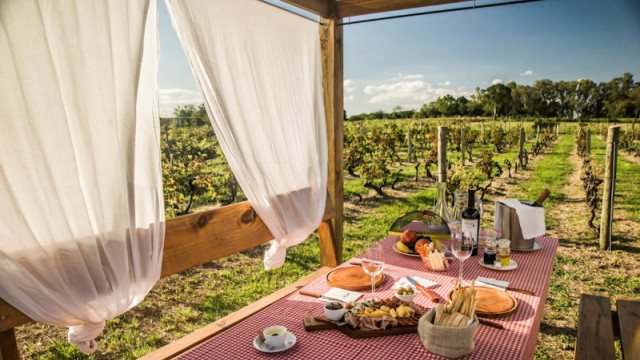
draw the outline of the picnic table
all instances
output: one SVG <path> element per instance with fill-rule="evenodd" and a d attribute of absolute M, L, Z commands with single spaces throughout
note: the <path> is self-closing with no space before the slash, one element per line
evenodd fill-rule
<path fill-rule="evenodd" d="M 302 321 L 305 316 L 323 316 L 323 303 L 313 298 L 295 292 L 221 333 L 180 355 L 178 359 L 312 359 L 398 359 L 402 358 L 445 359 L 437 355 L 427 352 L 422 345 L 418 333 L 361 339 L 353 339 L 336 330 L 306 332 Z M 511 287 L 532 291 L 534 295 L 508 291 L 519 303 L 515 313 L 503 318 L 490 319 L 503 325 L 504 329 L 480 325 L 475 336 L 475 350 L 464 359 L 530 359 L 534 356 L 538 333 L 558 242 L 556 238 L 540 237 L 535 240 L 543 246 L 540 250 L 527 252 L 512 251 L 512 257 L 518 264 L 517 269 L 509 271 L 498 271 L 481 266 L 477 260 L 482 257 L 482 249 L 478 256 L 467 259 L 464 264 L 465 279 L 474 279 L 480 276 L 509 281 Z M 396 236 L 389 236 L 382 241 L 385 253 L 385 283 L 375 290 L 378 298 L 394 297 L 393 283 L 406 276 L 420 277 L 431 280 L 440 284 L 429 288 L 444 300 L 453 288 L 458 273 L 458 260 L 454 261 L 447 272 L 436 272 L 428 270 L 419 257 L 412 257 L 398 253 L 391 246 L 400 239 Z M 298 338 L 296 344 L 286 351 L 275 353 L 264 353 L 254 348 L 253 343 L 258 331 L 275 324 L 284 326 Z M 323 276 L 301 288 L 310 292 L 321 294 L 331 289 Z M 419 293 L 413 301 L 427 310 L 437 305 Z M 357 257 L 338 266 L 347 268 Z M 361 301 L 370 297 L 370 291 L 365 291 Z"/>

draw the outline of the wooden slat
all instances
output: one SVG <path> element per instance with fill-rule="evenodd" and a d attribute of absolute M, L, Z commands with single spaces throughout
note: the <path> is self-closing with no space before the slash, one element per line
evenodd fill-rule
<path fill-rule="evenodd" d="M 466 0 L 392 0 L 341 0 L 336 3 L 336 13 L 337 17 L 341 18 L 391 11 L 402 10 L 414 8 L 462 2 Z"/>
<path fill-rule="evenodd" d="M 0 332 L 0 360 L 19 360 L 20 358 L 15 337 L 15 333 L 13 329 Z"/>
<path fill-rule="evenodd" d="M 640 301 L 637 301 L 625 299 L 618 299 L 616 303 L 618 315 L 622 352 L 624 360 L 640 359 Z"/>
<path fill-rule="evenodd" d="M 334 237 L 333 242 L 323 241 L 321 245 L 326 246 L 332 245 L 333 249 L 326 248 L 321 251 L 327 256 L 330 251 L 334 251 L 337 264 L 342 262 L 343 225 L 344 221 L 343 214 L 343 187 L 344 183 L 343 172 L 343 136 L 344 132 L 343 117 L 343 54 L 342 27 L 338 25 L 339 20 L 335 18 L 320 18 L 320 35 L 322 50 L 323 84 L 328 146 L 328 169 L 327 186 L 336 215 L 332 222 L 332 226 Z"/>
<path fill-rule="evenodd" d="M 187 335 L 141 358 L 147 360 L 170 359 L 190 349 L 206 340 L 231 327 L 241 321 L 294 292 L 314 280 L 325 275 L 332 270 L 330 267 L 322 267 L 322 268 L 284 288 L 277 291 L 233 313 Z M 232 358 L 232 354 L 228 354 Z"/>
<path fill-rule="evenodd" d="M 240 203 L 206 211 L 178 217 L 167 221 L 161 277 L 174 274 L 232 254 L 252 248 L 273 239 L 271 233 L 255 212 L 250 203 L 245 201 Z M 335 216 L 335 210 L 328 198 L 323 219 L 328 219 Z"/>
<path fill-rule="evenodd" d="M 582 293 L 580 299 L 579 323 L 574 358 L 577 360 L 597 359 L 602 360 L 615 359 L 615 353 L 610 301 L 608 297 L 589 293 Z"/>
<path fill-rule="evenodd" d="M 280 0 L 286 3 L 293 5 L 299 8 L 317 15 L 325 17 L 329 14 L 329 3 L 335 0 Z"/>

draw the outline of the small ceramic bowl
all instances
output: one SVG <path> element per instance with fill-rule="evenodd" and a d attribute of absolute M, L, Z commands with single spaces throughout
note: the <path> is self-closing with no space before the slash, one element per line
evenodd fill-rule
<path fill-rule="evenodd" d="M 337 302 L 327 302 L 324 307 L 325 314 L 330 320 L 335 321 L 341 321 L 345 312 L 344 304 Z M 333 306 L 337 307 L 339 304 L 340 308 L 338 309 L 329 309 L 326 307 L 334 305 Z"/>
<path fill-rule="evenodd" d="M 288 330 L 283 326 L 275 325 L 277 326 L 271 326 L 263 330 L 263 334 L 267 345 L 273 348 L 279 348 L 283 346 L 287 337 Z"/>
<path fill-rule="evenodd" d="M 397 291 L 394 288 L 394 293 L 395 297 L 403 301 L 408 302 L 412 302 L 416 294 L 416 290 L 414 286 L 410 286 L 413 290 L 413 294 L 409 295 L 401 295 L 395 292 Z"/>

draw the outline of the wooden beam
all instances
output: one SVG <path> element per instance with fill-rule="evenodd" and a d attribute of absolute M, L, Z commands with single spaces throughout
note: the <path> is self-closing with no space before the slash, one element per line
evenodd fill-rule
<path fill-rule="evenodd" d="M 370 14 L 391 11 L 410 9 L 415 8 L 454 3 L 466 1 L 467 0 L 395 0 L 391 1 L 387 0 L 341 0 L 336 3 L 336 16 L 340 18 Z"/>
<path fill-rule="evenodd" d="M 580 297 L 580 303 L 578 327 L 574 357 L 575 360 L 598 359 L 606 360 L 611 359 L 616 359 L 614 344 L 613 326 L 611 312 L 611 307 L 609 297 L 591 293 L 583 292 Z"/>
<path fill-rule="evenodd" d="M 304 10 L 320 16 L 325 17 L 329 15 L 329 7 L 330 9 L 329 3 L 335 0 L 280 0 L 289 4 L 297 7 Z"/>
<path fill-rule="evenodd" d="M 273 239 L 271 233 L 254 211 L 250 203 L 245 201 L 240 203 L 206 211 L 183 216 L 167 220 L 161 276 L 165 277 L 244 250 L 250 249 Z M 30 318 L 0 298 L 0 332 L 31 322 Z M 335 216 L 335 211 L 328 196 L 322 221 L 328 221 Z"/>
<path fill-rule="evenodd" d="M 303 278 L 241 309 L 187 335 L 141 358 L 141 360 L 151 360 L 170 359 L 192 348 L 210 338 L 218 334 L 270 305 L 294 292 L 316 279 L 328 273 L 333 268 L 327 267 L 322 268 Z"/>
<path fill-rule="evenodd" d="M 0 333 L 10 330 L 18 326 L 28 323 L 33 320 L 2 299 L 0 299 Z"/>
<path fill-rule="evenodd" d="M 344 221 L 343 214 L 343 141 L 344 127 L 343 120 L 344 116 L 343 109 L 343 37 L 342 28 L 339 24 L 339 18 L 326 18 L 322 17 L 320 21 L 320 35 L 322 50 L 323 82 L 324 98 L 327 130 L 328 152 L 328 171 L 327 186 L 336 215 L 332 222 L 333 239 L 329 239 L 323 236 L 324 231 L 320 231 L 323 259 L 324 265 L 334 266 L 342 262 L 343 226 Z M 325 227 L 320 230 L 329 230 Z M 331 252 L 335 253 L 332 257 Z"/>
<path fill-rule="evenodd" d="M 0 333 L 0 360 L 19 360 L 20 358 L 15 336 L 15 331 L 12 329 L 8 330 L 2 331 Z"/>
<path fill-rule="evenodd" d="M 633 359 L 640 359 L 640 301 L 628 299 L 618 299 L 616 303 L 618 315 L 621 343 L 622 359 L 626 360 Z"/>

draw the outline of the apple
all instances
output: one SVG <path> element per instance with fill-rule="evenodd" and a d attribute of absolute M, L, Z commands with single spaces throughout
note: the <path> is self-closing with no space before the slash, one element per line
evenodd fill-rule
<path fill-rule="evenodd" d="M 400 238 L 401 242 L 405 244 L 409 244 L 413 245 L 417 240 L 417 236 L 414 230 L 407 230 L 405 231 L 404 231 Z"/>

